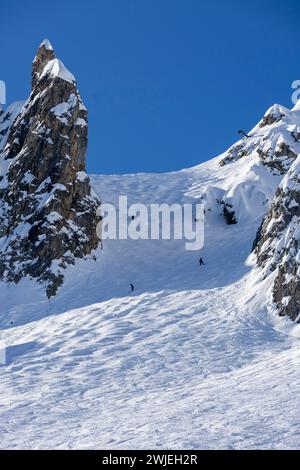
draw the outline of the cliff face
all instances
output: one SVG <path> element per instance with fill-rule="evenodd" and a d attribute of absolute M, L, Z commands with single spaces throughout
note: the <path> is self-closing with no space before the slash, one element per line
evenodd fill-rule
<path fill-rule="evenodd" d="M 85 171 L 87 140 L 87 111 L 81 99 L 74 77 L 56 57 L 50 43 L 46 40 L 41 45 L 33 62 L 32 79 L 32 91 L 28 100 L 22 108 L 17 110 L 10 123 L 5 128 L 5 116 L 2 115 L 2 138 L 0 148 L 0 279 L 10 282 L 16 282 L 27 275 L 46 285 L 47 296 L 53 296 L 63 281 L 63 270 L 69 264 L 74 264 L 76 258 L 81 258 L 91 253 L 98 245 L 96 226 L 98 222 L 96 211 L 100 203 L 92 192 L 89 179 Z"/>
<path fill-rule="evenodd" d="M 224 155 L 220 163 L 223 166 L 252 155 L 257 155 L 259 162 L 269 170 L 274 175 L 279 175 L 283 176 L 288 170 L 297 157 L 300 151 L 300 125 L 294 111 L 279 105 L 273 105 L 266 113 L 263 118 L 255 128 L 250 132 L 248 136 L 232 146 Z"/>

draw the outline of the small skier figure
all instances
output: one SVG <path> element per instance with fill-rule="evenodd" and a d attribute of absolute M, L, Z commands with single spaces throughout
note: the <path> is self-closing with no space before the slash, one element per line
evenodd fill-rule
<path fill-rule="evenodd" d="M 130 284 L 130 291 L 133 292 L 134 290 L 134 286 L 131 282 Z"/>
<path fill-rule="evenodd" d="M 244 136 L 245 139 L 246 137 L 246 139 L 250 137 L 245 131 L 241 130 L 238 131 L 239 134 Z"/>
<path fill-rule="evenodd" d="M 200 266 L 204 266 L 204 262 L 202 256 L 199 260 L 199 262 Z"/>

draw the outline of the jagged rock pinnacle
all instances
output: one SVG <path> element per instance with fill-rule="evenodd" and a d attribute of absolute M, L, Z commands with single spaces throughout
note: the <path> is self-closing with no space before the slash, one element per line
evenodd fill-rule
<path fill-rule="evenodd" d="M 33 62 L 32 73 L 32 89 L 34 89 L 40 76 L 44 69 L 46 65 L 56 57 L 52 46 L 49 40 L 45 39 L 40 45 L 36 55 Z"/>

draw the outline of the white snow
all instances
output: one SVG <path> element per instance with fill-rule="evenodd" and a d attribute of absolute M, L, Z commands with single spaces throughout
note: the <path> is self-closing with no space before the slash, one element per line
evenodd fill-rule
<path fill-rule="evenodd" d="M 44 69 L 39 78 L 40 79 L 49 74 L 52 78 L 56 78 L 57 77 L 71 83 L 75 83 L 76 82 L 75 78 L 71 72 L 65 67 L 61 60 L 60 60 L 56 58 L 47 63 Z"/>
<path fill-rule="evenodd" d="M 63 102 L 58 104 L 50 109 L 50 113 L 51 111 L 57 118 L 59 120 L 63 123 L 66 124 L 68 123 L 68 119 L 70 118 L 72 114 L 72 109 L 76 106 L 77 100 L 77 96 L 73 93 L 71 93 L 67 102 Z M 77 125 L 76 122 L 77 122 L 79 118 L 75 121 L 75 125 Z"/>
<path fill-rule="evenodd" d="M 206 448 L 244 449 L 255 448 L 299 448 L 298 413 L 300 404 L 299 349 L 300 334 L 298 326 L 269 314 L 264 306 L 269 280 L 258 284 L 257 275 L 245 264 L 255 235 L 257 211 L 236 226 L 226 226 L 214 205 L 206 221 L 206 243 L 201 255 L 207 264 L 199 268 L 198 254 L 184 250 L 184 241 L 106 241 L 97 262 L 83 260 L 67 270 L 66 281 L 56 298 L 47 301 L 43 289 L 27 278 L 16 286 L 0 284 L 1 304 L 0 309 L 1 341 L 6 343 L 8 363 L 1 366 L 0 412 L 1 448 Z M 176 173 L 155 175 L 93 176 L 92 181 L 103 202 L 115 202 L 119 194 L 127 194 L 130 202 L 187 202 L 199 200 L 207 187 L 230 191 L 248 175 L 248 189 L 239 193 L 241 198 L 253 197 L 251 188 L 258 179 L 241 162 L 236 168 L 218 167 L 218 158 L 206 164 Z M 257 183 L 264 195 L 269 191 L 270 182 L 266 178 L 267 184 Z M 136 289 L 132 295 L 127 294 L 130 281 Z"/>
<path fill-rule="evenodd" d="M 53 48 L 49 40 L 48 39 L 44 39 L 42 43 L 41 42 L 40 47 L 44 46 L 47 50 L 53 51 Z"/>
<path fill-rule="evenodd" d="M 76 126 L 85 127 L 87 126 L 87 122 L 82 118 L 77 118 L 75 122 L 75 124 Z"/>
<path fill-rule="evenodd" d="M 290 209 L 296 207 L 300 206 L 299 205 L 295 200 L 291 200 L 288 207 Z"/>
<path fill-rule="evenodd" d="M 86 172 L 84 171 L 80 171 L 76 173 L 76 179 L 82 182 L 86 180 L 87 178 L 88 177 Z"/>
<path fill-rule="evenodd" d="M 18 116 L 22 111 L 24 104 L 25 106 L 25 101 L 19 101 L 11 104 L 5 111 L 5 118 L 3 122 L 1 122 L 2 121 L 2 117 L 0 117 L 0 131 L 1 132 L 10 127 Z M 4 148 L 7 140 L 8 134 L 8 132 L 2 139 L 0 134 L 0 150 L 1 152 Z M 2 173 L 1 162 L 0 163 L 0 173 Z"/>
<path fill-rule="evenodd" d="M 52 112 L 52 113 L 59 117 L 69 113 L 70 111 L 76 104 L 77 99 L 75 94 L 73 93 L 71 93 L 69 98 L 67 102 L 64 102 L 60 103 L 49 110 Z"/>
<path fill-rule="evenodd" d="M 62 216 L 55 211 L 52 211 L 51 213 L 47 215 L 47 221 L 51 224 L 53 224 L 58 221 L 62 219 Z"/>
<path fill-rule="evenodd" d="M 0 283 L 0 343 L 6 343 L 7 364 L 1 364 L 0 412 L 1 448 L 20 449 L 56 448 L 61 449 L 129 448 L 300 449 L 299 419 L 300 395 L 300 326 L 275 314 L 269 295 L 275 272 L 263 279 L 250 252 L 257 229 L 280 183 L 283 191 L 288 191 L 295 182 L 262 164 L 256 148 L 275 150 L 283 142 L 291 142 L 299 155 L 300 144 L 295 142 L 290 133 L 300 126 L 299 113 L 276 105 L 269 110 L 278 120 L 283 113 L 285 121 L 272 126 L 254 127 L 244 145 L 248 154 L 222 167 L 218 165 L 228 153 L 193 168 L 167 174 L 104 175 L 91 177 L 94 190 L 104 203 L 116 203 L 120 195 L 128 195 L 128 203 L 205 203 L 205 246 L 201 252 L 185 251 L 185 240 L 113 240 L 104 242 L 103 250 L 98 249 L 96 262 L 92 259 L 79 260 L 65 271 L 65 281 L 57 296 L 48 301 L 43 287 L 26 278 L 16 285 Z M 65 186 L 57 183 L 49 194 L 42 192 L 50 181 L 48 177 L 37 190 L 38 210 L 54 199 L 57 191 L 68 191 Z M 238 223 L 231 226 L 225 224 L 218 199 L 232 204 Z M 55 106 L 51 111 L 60 119 L 66 119 L 74 103 L 71 96 L 69 101 Z M 299 239 L 299 228 L 292 221 L 285 237 L 274 241 L 274 250 L 280 251 L 289 238 L 289 230 Z M 52 66 L 42 73 L 58 74 L 71 79 L 58 62 L 52 61 Z M 68 236 L 74 233 L 79 240 L 85 237 L 70 220 L 69 227 L 61 230 Z M 15 236 L 27 236 L 31 227 L 25 220 L 15 231 Z M 62 217 L 54 210 L 48 217 L 48 223 L 55 223 Z M 53 263 L 52 272 L 61 273 L 63 259 Z M 291 166 L 295 175 L 299 173 L 300 157 Z M 75 176 L 82 182 L 88 177 L 83 170 Z M 129 295 L 129 283 L 134 283 L 135 291 Z M 205 266 L 199 267 L 199 256 L 204 258 Z M 8 163 L 2 160 L 1 174 Z M 23 181 L 32 181 L 29 172 Z M 5 244 L 8 240 L 3 236 L 0 243 Z M 3 178 L 1 188 L 8 182 Z"/>

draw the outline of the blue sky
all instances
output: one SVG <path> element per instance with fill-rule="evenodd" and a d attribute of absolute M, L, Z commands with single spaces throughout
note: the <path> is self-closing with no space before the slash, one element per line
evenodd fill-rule
<path fill-rule="evenodd" d="M 300 79 L 299 36 L 300 1 L 262 0 L 258 1 L 212 0 L 111 0 L 84 1 L 56 0 L 50 2 L 11 0 L 1 4 L 1 62 L 0 79 L 7 81 L 8 102 L 26 98 L 29 94 L 31 63 L 38 45 L 46 36 L 52 43 L 57 55 L 76 76 L 82 97 L 89 110 L 89 136 L 88 171 L 96 173 L 165 172 L 195 165 L 221 153 L 238 138 L 237 132 L 240 128 L 248 130 L 259 120 L 269 106 L 276 103 L 291 107 L 291 81 Z"/>

